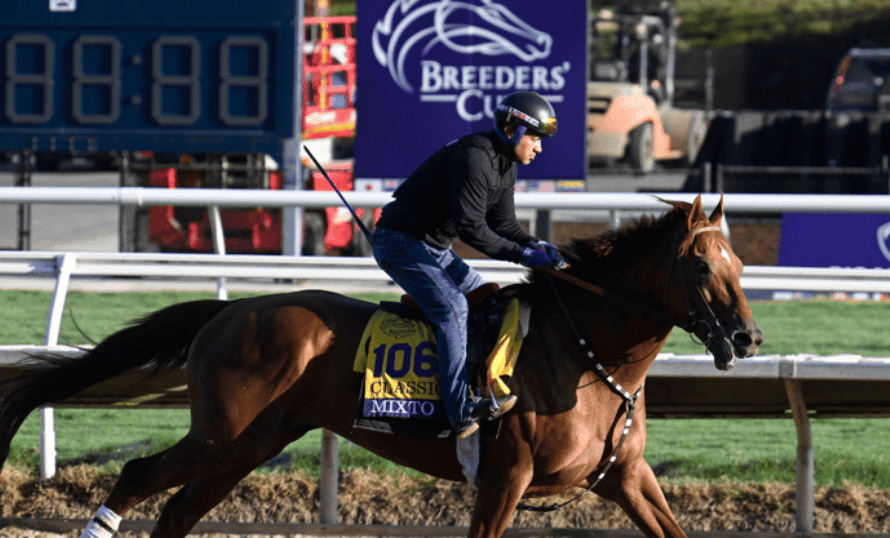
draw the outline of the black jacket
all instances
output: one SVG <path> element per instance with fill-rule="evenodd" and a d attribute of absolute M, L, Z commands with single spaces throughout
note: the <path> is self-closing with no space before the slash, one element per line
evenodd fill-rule
<path fill-rule="evenodd" d="M 518 262 L 523 248 L 535 239 L 520 226 L 515 217 L 514 190 L 518 165 L 503 152 L 496 134 L 492 131 L 468 135 L 449 144 L 435 153 L 416 169 L 394 193 L 395 200 L 385 206 L 377 225 L 385 229 L 404 232 L 437 248 L 449 248 L 457 237 L 465 243 L 492 258 Z"/>

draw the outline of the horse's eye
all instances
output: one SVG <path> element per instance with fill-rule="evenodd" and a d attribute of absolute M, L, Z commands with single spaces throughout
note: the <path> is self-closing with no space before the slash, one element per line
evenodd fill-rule
<path fill-rule="evenodd" d="M 698 262 L 696 265 L 696 271 L 699 275 L 703 276 L 707 276 L 710 272 L 710 268 L 708 264 L 704 262 Z"/>

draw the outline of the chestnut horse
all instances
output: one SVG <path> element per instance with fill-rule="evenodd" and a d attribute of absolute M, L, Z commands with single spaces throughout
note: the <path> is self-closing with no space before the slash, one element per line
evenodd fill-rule
<path fill-rule="evenodd" d="M 684 536 L 643 456 L 645 441 L 645 399 L 641 391 L 646 374 L 675 324 L 684 327 L 710 346 L 719 367 L 729 368 L 734 358 L 754 355 L 763 339 L 740 287 L 742 264 L 719 229 L 724 215 L 722 199 L 709 218 L 702 210 L 700 195 L 694 203 L 666 202 L 674 207 L 658 217 L 645 217 L 589 240 L 575 240 L 564 248 L 568 270 L 531 270 L 527 282 L 505 288 L 531 305 L 530 327 L 509 385 L 520 401 L 504 418 L 497 438 L 483 438 L 477 496 L 470 529 L 472 537 L 497 537 L 503 533 L 522 498 L 546 496 L 585 487 L 619 504 L 646 536 Z M 351 369 L 360 338 L 376 305 L 325 291 L 303 291 L 231 301 L 202 300 L 173 305 L 147 316 L 107 338 L 81 358 L 34 357 L 32 372 L 0 383 L 0 465 L 7 457 L 11 438 L 27 414 L 40 405 L 64 399 L 96 383 L 136 367 L 175 368 L 186 364 L 191 408 L 191 429 L 179 443 L 160 453 L 128 462 L 96 518 L 106 523 L 161 490 L 182 486 L 164 507 L 151 537 L 181 538 L 247 474 L 313 428 L 326 428 L 391 461 L 446 480 L 464 481 L 453 439 L 403 438 L 353 427 L 362 377 Z"/>

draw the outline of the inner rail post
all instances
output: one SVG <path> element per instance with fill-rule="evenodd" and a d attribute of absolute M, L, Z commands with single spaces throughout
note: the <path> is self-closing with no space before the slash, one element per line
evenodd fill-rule
<path fill-rule="evenodd" d="M 226 255 L 224 232 L 219 205 L 211 205 L 208 209 L 210 220 L 214 249 L 216 254 L 222 255 Z M 220 300 L 228 300 L 227 281 L 225 277 L 219 277 L 217 280 L 217 298 Z"/>
<path fill-rule="evenodd" d="M 56 259 L 56 283 L 48 317 L 44 344 L 49 347 L 58 345 L 61 322 L 70 281 L 71 274 L 76 264 L 76 258 L 74 254 L 67 253 L 59 255 Z M 41 407 L 40 479 L 48 479 L 56 474 L 56 439 L 54 425 L 54 409 L 50 406 Z"/>
<path fill-rule="evenodd" d="M 812 441 L 812 434 L 806 404 L 799 380 L 785 378 L 784 382 L 797 432 L 798 444 L 797 448 L 796 489 L 796 506 L 795 515 L 796 533 L 812 533 L 814 528 L 814 449 Z"/>
<path fill-rule="evenodd" d="M 333 525 L 338 524 L 338 491 L 339 457 L 338 437 L 328 429 L 323 429 L 321 447 L 320 488 L 320 524 Z"/>

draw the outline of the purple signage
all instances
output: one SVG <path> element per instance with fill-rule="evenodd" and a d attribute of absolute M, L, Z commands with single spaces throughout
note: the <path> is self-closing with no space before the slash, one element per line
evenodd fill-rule
<path fill-rule="evenodd" d="M 587 2 L 539 2 L 508 0 L 378 0 L 357 3 L 357 122 L 355 148 L 355 173 L 358 178 L 405 178 L 432 153 L 459 136 L 492 128 L 493 110 L 502 98 L 517 91 L 535 91 L 548 99 L 556 111 L 559 123 L 557 135 L 543 142 L 543 153 L 532 164 L 520 168 L 519 177 L 529 179 L 579 179 L 584 177 Z"/>
<path fill-rule="evenodd" d="M 890 214 L 785 214 L 783 218 L 779 257 L 779 264 L 786 266 L 809 267 L 845 267 L 890 268 Z"/>

